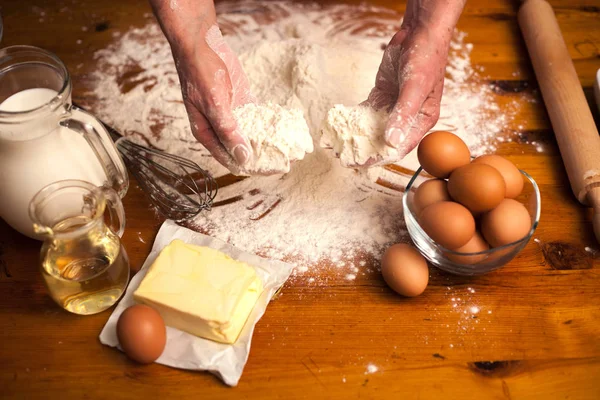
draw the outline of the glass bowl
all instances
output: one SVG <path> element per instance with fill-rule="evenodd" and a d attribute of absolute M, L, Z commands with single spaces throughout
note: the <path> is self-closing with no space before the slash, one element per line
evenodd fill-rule
<path fill-rule="evenodd" d="M 419 224 L 413 209 L 413 203 L 414 193 L 420 184 L 432 178 L 419 168 L 412 177 L 406 189 L 402 199 L 403 203 L 404 216 L 408 232 L 414 244 L 428 261 L 433 265 L 443 270 L 454 274 L 470 276 L 481 275 L 497 269 L 503 266 L 513 259 L 525 246 L 531 238 L 535 231 L 539 222 L 541 206 L 541 200 L 538 186 L 533 178 L 525 172 L 520 170 L 521 174 L 525 177 L 523 192 L 515 199 L 525 205 L 531 217 L 532 225 L 527 235 L 519 240 L 509 244 L 476 253 L 459 253 L 445 248 L 429 237 Z"/>

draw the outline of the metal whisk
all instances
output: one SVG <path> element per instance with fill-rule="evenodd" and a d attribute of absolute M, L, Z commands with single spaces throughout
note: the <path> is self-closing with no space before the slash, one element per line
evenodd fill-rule
<path fill-rule="evenodd" d="M 121 135 L 117 130 L 102 122 L 104 126 L 110 134 L 128 169 L 136 179 L 140 186 L 161 215 L 169 219 L 178 220 L 184 220 L 192 218 L 204 210 L 209 210 L 218 191 L 218 185 L 214 178 L 196 163 L 188 159 L 135 143 Z"/>
<path fill-rule="evenodd" d="M 219 187 L 213 177 L 194 162 L 185 158 L 137 144 L 123 137 L 116 141 L 117 148 L 121 154 L 128 169 L 134 176 L 160 214 L 170 219 L 177 220 L 184 220 L 192 218 L 202 211 L 210 209 Z"/>

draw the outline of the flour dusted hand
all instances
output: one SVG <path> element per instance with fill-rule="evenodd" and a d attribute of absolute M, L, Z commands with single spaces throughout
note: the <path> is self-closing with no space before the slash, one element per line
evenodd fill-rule
<path fill-rule="evenodd" d="M 226 43 L 216 23 L 216 17 L 213 1 L 201 2 L 186 0 L 179 2 L 167 2 L 159 0 L 151 0 L 153 8 L 170 43 L 181 85 L 184 102 L 188 115 L 192 132 L 196 139 L 203 144 L 218 161 L 233 172 L 237 171 L 252 159 L 252 151 L 248 141 L 239 130 L 232 109 L 255 101 L 250 92 L 248 80 L 237 57 Z"/>
<path fill-rule="evenodd" d="M 465 0 L 408 0 L 407 9 L 400 31 L 396 33 L 387 46 L 376 78 L 376 82 L 365 103 L 377 110 L 385 110 L 390 113 L 385 129 L 384 137 L 387 144 L 397 149 L 396 160 L 400 160 L 416 146 L 425 133 L 435 125 L 439 116 L 445 69 L 452 33 L 464 6 Z M 369 164 L 383 161 L 380 159 L 370 159 Z"/>
<path fill-rule="evenodd" d="M 250 92 L 248 81 L 236 56 L 225 42 L 218 27 L 214 25 L 207 31 L 206 41 L 211 51 L 200 54 L 189 64 L 178 63 L 184 101 L 194 136 L 207 148 L 216 159 L 233 172 L 251 160 L 252 154 L 248 141 L 240 131 L 232 111 L 235 107 L 255 101 Z"/>
<path fill-rule="evenodd" d="M 249 140 L 253 153 L 253 158 L 246 164 L 231 172 L 241 175 L 267 175 L 290 172 L 291 161 L 304 159 L 305 154 L 313 151 L 313 143 L 306 120 L 301 109 L 287 109 L 273 103 L 259 104 L 248 103 L 235 109 L 233 113 L 241 133 Z"/>

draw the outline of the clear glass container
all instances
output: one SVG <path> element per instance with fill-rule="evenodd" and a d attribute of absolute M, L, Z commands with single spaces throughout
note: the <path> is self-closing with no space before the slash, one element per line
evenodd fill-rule
<path fill-rule="evenodd" d="M 515 199 L 525 205 L 531 217 L 531 228 L 526 236 L 510 244 L 475 253 L 461 253 L 447 249 L 436 242 L 428 236 L 418 223 L 413 207 L 414 193 L 420 184 L 432 178 L 420 168 L 412 176 L 403 196 L 403 213 L 408 232 L 414 244 L 428 261 L 433 265 L 445 271 L 459 275 L 481 275 L 502 267 L 513 259 L 525 246 L 529 242 L 537 227 L 539 222 L 541 207 L 541 200 L 538 186 L 533 178 L 524 171 L 520 171 L 524 178 L 524 188 L 522 193 Z"/>
<path fill-rule="evenodd" d="M 37 193 L 30 204 L 30 215 L 33 222 L 35 232 L 45 238 L 41 251 L 41 271 L 50 295 L 56 303 L 66 310 L 76 314 L 86 315 L 100 312 L 114 305 L 124 292 L 129 280 L 130 271 L 128 257 L 120 239 L 125 227 L 125 215 L 122 203 L 117 193 L 111 188 L 99 188 L 88 182 L 75 180 L 66 180 L 50 184 Z"/>

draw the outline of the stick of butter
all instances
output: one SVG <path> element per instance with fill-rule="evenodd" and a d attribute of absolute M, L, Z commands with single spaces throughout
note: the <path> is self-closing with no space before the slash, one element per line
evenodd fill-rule
<path fill-rule="evenodd" d="M 246 263 L 240 262 L 215 249 L 187 244 L 180 240 L 174 240 L 163 249 L 149 269 L 146 275 L 133 295 L 136 301 L 153 307 L 159 312 L 167 325 L 200 337 L 230 344 L 236 341 L 247 319 L 263 290 L 263 284 L 253 268 Z"/>

